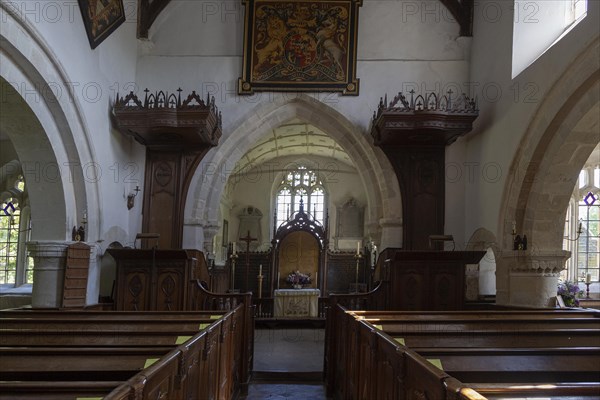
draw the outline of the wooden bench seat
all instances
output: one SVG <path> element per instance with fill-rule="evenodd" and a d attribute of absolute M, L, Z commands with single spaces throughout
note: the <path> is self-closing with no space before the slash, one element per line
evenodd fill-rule
<path fill-rule="evenodd" d="M 68 332 L 77 332 L 93 330 L 102 330 L 114 332 L 133 330 L 139 332 L 149 331 L 150 332 L 177 332 L 183 330 L 187 331 L 204 329 L 204 325 L 214 323 L 215 319 L 178 320 L 172 319 L 162 320 L 158 319 L 136 320 L 103 320 L 83 321 L 66 319 L 64 320 L 43 320 L 27 319 L 23 320 L 6 318 L 0 320 L 0 325 L 2 330 L 6 329 L 21 330 L 25 332 L 28 330 L 52 330 Z M 202 324 L 203 328 L 199 328 Z"/>
<path fill-rule="evenodd" d="M 490 381 L 499 382 L 531 382 L 550 383 L 559 381 L 570 382 L 578 382 L 583 381 L 600 383 L 600 348 L 539 348 L 535 349 L 511 348 L 481 348 L 477 349 L 465 348 L 440 349 L 428 348 L 418 348 L 410 349 L 427 359 L 439 360 L 445 372 L 466 384 L 474 382 Z"/>
<path fill-rule="evenodd" d="M 597 384 L 590 383 L 564 382 L 553 383 L 552 385 L 544 385 L 537 382 L 527 383 L 529 382 L 486 383 L 470 383 L 469 387 L 475 390 L 482 395 L 489 399 L 498 398 L 513 398 L 534 397 L 532 396 L 543 397 L 558 396 L 562 397 L 593 398 L 598 399 L 599 392 L 599 388 Z"/>
<path fill-rule="evenodd" d="M 381 326 L 384 331 L 397 333 L 412 332 L 423 332 L 427 331 L 444 333 L 453 332 L 484 331 L 494 331 L 521 332 L 554 329 L 600 329 L 600 319 L 592 318 L 571 318 L 569 319 L 554 319 L 529 321 L 525 320 L 507 320 L 503 319 L 473 320 L 453 319 L 446 321 L 398 321 L 388 320 L 368 321 L 377 326 Z"/>
<path fill-rule="evenodd" d="M 62 319 L 90 320 L 97 319 L 103 320 L 110 319 L 114 320 L 153 319 L 174 319 L 178 320 L 185 319 L 209 318 L 214 315 L 222 316 L 226 314 L 226 311 L 212 311 L 208 310 L 194 311 L 179 311 L 175 312 L 169 311 L 146 311 L 142 312 L 136 311 L 107 311 L 55 310 L 45 310 L 30 309 L 26 310 L 0 310 L 0 319 L 9 318 L 18 318 L 22 320 L 28 318 L 39 320 L 46 319 L 52 320 L 57 318 Z"/>
<path fill-rule="evenodd" d="M 390 331 L 384 331 L 396 340 L 410 348 L 429 347 L 487 347 L 561 347 L 600 346 L 600 329 L 549 329 L 547 330 L 538 330 L 511 332 L 504 330 L 489 330 L 450 332 L 407 332 L 401 333 Z"/>
<path fill-rule="evenodd" d="M 103 398 L 112 392 L 113 397 L 120 396 L 123 400 L 128 399 L 131 392 L 131 388 L 125 385 L 117 392 L 116 388 L 123 384 L 121 381 L 96 381 L 56 381 L 50 382 L 46 381 L 14 382 L 3 382 L 0 393 L 0 400 L 75 400 L 83 398 Z"/>
<path fill-rule="evenodd" d="M 248 339 L 245 306 L 241 304 L 230 312 L 207 311 L 203 312 L 68 312 L 50 311 L 0 312 L 0 399 L 68 399 L 80 397 L 102 397 L 107 400 L 123 400 L 132 398 L 177 400 L 218 398 L 229 399 L 242 390 L 240 378 L 247 376 L 245 363 L 242 357 Z M 64 382 L 55 387 L 54 382 Z"/>
<path fill-rule="evenodd" d="M 567 399 L 600 397 L 600 320 L 595 312 L 509 311 L 480 313 L 474 312 L 410 312 L 348 311 L 336 305 L 337 310 L 329 314 L 327 337 L 328 351 L 325 359 L 328 393 L 337 399 L 418 399 L 473 400 L 483 398 L 477 389 L 496 398 L 538 397 Z M 516 390 L 515 385 L 528 388 Z M 554 382 L 562 382 L 558 387 L 553 386 Z"/>
<path fill-rule="evenodd" d="M 0 380 L 4 381 L 51 380 L 90 380 L 95 378 L 99 380 L 127 380 L 134 374 L 144 369 L 147 360 L 160 358 L 173 349 L 171 347 L 133 348 L 91 348 L 87 347 L 79 348 L 25 347 L 1 347 L 0 352 Z"/>
<path fill-rule="evenodd" d="M 175 346 L 181 344 L 200 331 L 196 329 L 182 330 L 175 332 L 163 332 L 145 331 L 141 332 L 129 331 L 116 331 L 92 330 L 68 332 L 50 329 L 38 330 L 31 329 L 25 330 L 12 329 L 8 330 L 0 330 L 0 346 L 26 346 L 33 347 L 38 346 L 90 347 L 138 347 Z"/>
<path fill-rule="evenodd" d="M 487 320 L 492 319 L 522 319 L 529 320 L 557 318 L 583 318 L 587 317 L 600 318 L 600 312 L 592 310 L 576 309 L 545 309 L 541 310 L 502 310 L 489 312 L 473 311 L 448 311 L 444 312 L 436 311 L 346 311 L 360 319 L 379 319 L 402 320 L 436 320 L 469 319 Z"/>

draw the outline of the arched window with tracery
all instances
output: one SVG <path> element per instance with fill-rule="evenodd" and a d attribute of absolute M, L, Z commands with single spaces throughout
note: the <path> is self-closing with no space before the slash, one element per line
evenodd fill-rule
<path fill-rule="evenodd" d="M 325 212 L 326 192 L 322 181 L 317 172 L 302 165 L 294 169 L 285 173 L 276 192 L 275 204 L 276 216 L 276 226 L 278 227 L 292 215 L 299 210 L 300 200 L 304 202 L 304 211 L 308 214 L 312 215 L 315 220 L 322 224 L 324 223 Z"/>
<path fill-rule="evenodd" d="M 0 204 L 0 284 L 19 286 L 25 283 L 32 283 L 33 279 L 33 260 L 28 257 L 26 251 L 26 243 L 29 239 L 30 230 L 29 225 L 30 217 L 29 208 L 26 204 L 27 195 L 25 189 L 25 182 L 23 176 L 19 176 L 11 187 L 1 193 Z"/>
<path fill-rule="evenodd" d="M 600 164 L 598 156 L 600 152 L 600 145 L 598 145 L 581 171 L 566 213 L 564 234 L 563 249 L 571 251 L 571 257 L 566 264 L 567 268 L 562 275 L 563 279 L 579 281 L 585 281 L 589 273 L 591 282 L 600 282 Z"/>

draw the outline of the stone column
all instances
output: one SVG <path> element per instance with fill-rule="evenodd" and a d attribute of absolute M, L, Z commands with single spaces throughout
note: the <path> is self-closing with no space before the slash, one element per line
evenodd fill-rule
<path fill-rule="evenodd" d="M 380 220 L 381 232 L 381 243 L 379 248 L 381 251 L 387 248 L 398 248 L 402 247 L 403 237 L 403 223 L 401 218 L 383 218 Z"/>
<path fill-rule="evenodd" d="M 62 303 L 63 290 L 67 251 L 70 242 L 54 241 L 32 241 L 27 243 L 27 249 L 34 262 L 32 297 L 32 308 L 53 308 L 60 307 Z"/>
<path fill-rule="evenodd" d="M 501 256 L 497 271 L 501 270 L 506 274 L 503 279 L 496 280 L 499 284 L 497 302 L 502 304 L 531 307 L 554 307 L 553 300 L 557 293 L 558 276 L 565 267 L 565 262 L 570 256 L 570 252 L 562 250 L 553 250 L 515 251 L 505 250 Z M 501 280 L 505 283 L 504 287 L 500 287 Z"/>

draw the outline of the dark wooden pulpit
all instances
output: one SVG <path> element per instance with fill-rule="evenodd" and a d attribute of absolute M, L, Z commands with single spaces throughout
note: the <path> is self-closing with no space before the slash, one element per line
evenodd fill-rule
<path fill-rule="evenodd" d="M 126 311 L 156 311 L 189 310 L 192 302 L 191 298 L 196 279 L 205 280 L 208 274 L 203 253 L 197 250 L 168 250 L 146 249 L 108 249 L 107 252 L 116 260 L 116 278 L 114 299 L 115 309 Z"/>
<path fill-rule="evenodd" d="M 388 305 L 387 309 L 394 310 L 459 310 L 464 309 L 465 301 L 465 265 L 470 264 L 478 264 L 486 253 L 482 251 L 396 251 L 390 262 L 388 273 L 389 290 Z"/>

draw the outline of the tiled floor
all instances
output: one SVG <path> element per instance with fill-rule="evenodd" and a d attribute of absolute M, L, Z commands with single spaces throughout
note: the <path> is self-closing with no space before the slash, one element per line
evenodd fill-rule
<path fill-rule="evenodd" d="M 271 329 L 255 329 L 254 371 L 305 372 L 315 372 L 323 370 L 324 348 L 324 329 L 293 328 Z"/>
<path fill-rule="evenodd" d="M 326 400 L 325 388 L 324 385 L 309 385 L 287 384 L 261 384 L 251 384 L 249 388 L 249 393 L 245 400 L 258 400 L 269 399 L 278 400 L 282 399 L 289 400 Z"/>
<path fill-rule="evenodd" d="M 299 382 L 291 383 L 278 380 L 278 375 L 284 381 L 295 373 L 300 373 L 296 377 L 320 375 L 323 369 L 324 339 L 324 329 L 292 328 L 270 329 L 256 329 L 255 334 L 254 369 L 256 376 L 269 376 L 275 378 L 269 382 L 259 381 L 251 383 L 246 400 L 278 399 L 295 400 L 323 400 L 327 399 L 324 385 L 320 384 L 313 379 L 309 382 Z"/>

